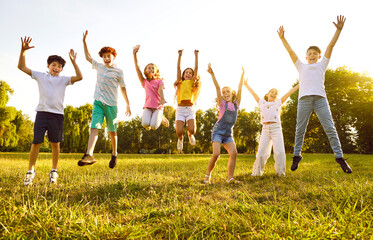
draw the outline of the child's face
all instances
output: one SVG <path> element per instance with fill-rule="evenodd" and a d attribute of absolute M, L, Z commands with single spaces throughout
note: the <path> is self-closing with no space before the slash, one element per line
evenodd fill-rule
<path fill-rule="evenodd" d="M 52 62 L 51 64 L 47 65 L 48 69 L 49 69 L 49 73 L 53 76 L 57 76 L 62 72 L 63 68 L 62 64 L 61 64 L 56 61 Z"/>
<path fill-rule="evenodd" d="M 191 69 L 187 69 L 186 71 L 185 69 L 184 75 L 185 76 L 183 76 L 185 80 L 189 80 L 192 79 L 193 75 L 193 70 Z"/>
<path fill-rule="evenodd" d="M 268 94 L 268 100 L 269 102 L 274 101 L 277 99 L 278 93 L 276 89 L 271 89 L 269 93 Z"/>
<path fill-rule="evenodd" d="M 103 53 L 102 55 L 103 61 L 106 67 L 112 67 L 114 63 L 114 60 L 115 58 L 113 54 L 106 52 L 108 53 Z"/>
<path fill-rule="evenodd" d="M 307 60 L 309 64 L 317 63 L 318 61 L 321 57 L 320 53 L 313 49 L 311 49 L 307 51 L 307 53 L 306 60 Z"/>
<path fill-rule="evenodd" d="M 232 89 L 231 89 L 228 87 L 224 87 L 222 90 L 222 95 L 223 99 L 227 102 L 232 102 L 232 98 L 233 94 L 232 93 Z"/>
<path fill-rule="evenodd" d="M 157 68 L 154 64 L 150 64 L 146 66 L 144 73 L 147 79 L 154 79 L 155 73 L 157 72 Z"/>

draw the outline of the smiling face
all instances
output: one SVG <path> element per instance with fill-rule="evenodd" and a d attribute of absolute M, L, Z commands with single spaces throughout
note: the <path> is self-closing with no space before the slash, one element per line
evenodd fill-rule
<path fill-rule="evenodd" d="M 145 67 L 144 74 L 147 79 L 151 80 L 156 78 L 159 77 L 159 71 L 156 65 L 151 63 L 149 64 Z"/>
<path fill-rule="evenodd" d="M 53 76 L 58 76 L 63 69 L 63 65 L 60 63 L 56 61 L 53 61 L 53 62 L 47 65 L 48 69 L 49 69 L 49 73 Z"/>
<path fill-rule="evenodd" d="M 306 57 L 306 59 L 309 65 L 310 64 L 317 63 L 318 61 L 321 57 L 321 55 L 317 50 L 313 49 L 309 49 L 307 52 Z"/>
<path fill-rule="evenodd" d="M 222 98 L 227 102 L 232 102 L 233 92 L 231 88 L 227 87 L 223 87 L 222 92 Z"/>
<path fill-rule="evenodd" d="M 194 73 L 193 69 L 189 68 L 188 68 L 184 70 L 182 78 L 184 80 L 189 80 L 193 78 Z"/>
<path fill-rule="evenodd" d="M 267 94 L 268 102 L 271 102 L 276 100 L 278 95 L 278 90 L 274 88 L 270 90 Z"/>
<path fill-rule="evenodd" d="M 113 54 L 108 52 L 106 52 L 102 54 L 102 58 L 104 63 L 106 67 L 112 67 L 114 63 L 114 60 L 115 58 Z"/>

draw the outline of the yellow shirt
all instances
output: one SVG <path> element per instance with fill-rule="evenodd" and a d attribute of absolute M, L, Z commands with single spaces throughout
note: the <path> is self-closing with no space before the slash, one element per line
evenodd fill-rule
<path fill-rule="evenodd" d="M 192 94 L 193 80 L 183 80 L 185 81 L 181 81 L 181 82 L 178 95 L 177 96 L 177 100 L 178 104 L 180 104 L 182 100 L 190 100 L 192 103 L 194 99 L 191 98 L 193 98 Z"/>

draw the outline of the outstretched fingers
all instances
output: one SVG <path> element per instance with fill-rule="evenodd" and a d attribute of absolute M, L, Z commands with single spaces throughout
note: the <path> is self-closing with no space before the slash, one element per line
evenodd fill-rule
<path fill-rule="evenodd" d="M 284 36 L 284 31 L 285 33 L 284 28 L 283 26 L 280 26 L 277 32 L 280 38 L 283 38 Z"/>
<path fill-rule="evenodd" d="M 338 17 L 337 15 L 337 23 L 333 22 L 333 23 L 337 29 L 342 29 L 346 20 L 346 19 L 343 15 L 339 15 Z"/>

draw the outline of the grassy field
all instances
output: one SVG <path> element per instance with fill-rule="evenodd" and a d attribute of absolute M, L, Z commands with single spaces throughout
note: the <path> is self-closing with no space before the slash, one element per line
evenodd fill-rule
<path fill-rule="evenodd" d="M 373 155 L 347 155 L 348 161 L 355 173 L 349 174 L 343 173 L 331 154 L 305 154 L 297 172 L 290 172 L 291 155 L 287 155 L 287 177 L 275 177 L 273 157 L 268 160 L 264 177 L 250 177 L 251 169 L 255 159 L 255 155 L 239 155 L 235 175 L 241 184 L 226 184 L 228 155 L 222 155 L 212 175 L 212 185 L 203 185 L 202 182 L 210 155 L 119 155 L 119 161 L 116 169 L 108 169 L 110 154 L 97 154 L 98 163 L 91 166 L 77 167 L 77 161 L 82 154 L 61 154 L 58 171 L 60 176 L 57 185 L 49 185 L 48 176 L 51 166 L 51 154 L 40 154 L 36 169 L 37 174 L 32 187 L 23 187 L 23 180 L 28 164 L 28 153 L 0 153 L 0 238 L 13 239 L 33 238 L 38 239 L 76 238 L 93 239 L 279 239 L 373 239 Z"/>

